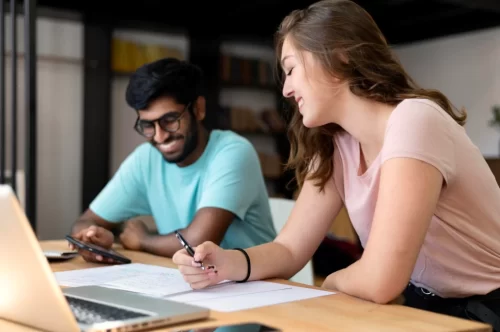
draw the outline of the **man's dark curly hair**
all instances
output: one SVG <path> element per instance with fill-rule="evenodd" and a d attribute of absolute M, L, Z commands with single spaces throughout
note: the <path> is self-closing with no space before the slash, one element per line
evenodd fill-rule
<path fill-rule="evenodd" d="M 146 64 L 137 69 L 130 79 L 126 91 L 126 103 L 135 110 L 143 110 L 147 108 L 152 101 L 159 97 L 165 96 L 173 98 L 177 103 L 186 105 L 204 94 L 203 87 L 203 74 L 201 69 L 195 65 L 175 58 L 164 58 L 151 63 Z"/>

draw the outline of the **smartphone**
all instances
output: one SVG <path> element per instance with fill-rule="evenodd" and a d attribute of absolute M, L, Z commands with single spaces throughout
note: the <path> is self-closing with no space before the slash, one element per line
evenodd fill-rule
<path fill-rule="evenodd" d="M 85 242 L 80 241 L 76 239 L 69 235 L 66 235 L 66 240 L 73 244 L 80 249 L 89 251 L 97 255 L 100 255 L 104 257 L 109 258 L 113 260 L 118 263 L 126 264 L 131 263 L 130 259 L 122 255 L 111 249 L 104 248 L 100 246 L 91 243 Z"/>
<path fill-rule="evenodd" d="M 266 325 L 258 323 L 241 323 L 243 324 L 226 325 L 207 327 L 201 327 L 187 330 L 177 331 L 175 332 L 281 332 L 282 330 Z"/>

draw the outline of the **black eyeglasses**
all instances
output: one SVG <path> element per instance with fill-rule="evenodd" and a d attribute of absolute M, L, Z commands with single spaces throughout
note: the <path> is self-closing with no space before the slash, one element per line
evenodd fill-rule
<path fill-rule="evenodd" d="M 180 127 L 180 121 L 182 117 L 186 110 L 190 108 L 191 104 L 190 102 L 180 113 L 175 111 L 166 113 L 161 117 L 157 119 L 153 120 L 143 120 L 138 117 L 134 125 L 134 128 L 138 133 L 147 138 L 151 138 L 155 136 L 156 130 L 155 124 L 157 121 L 161 129 L 171 133 L 175 133 Z"/>

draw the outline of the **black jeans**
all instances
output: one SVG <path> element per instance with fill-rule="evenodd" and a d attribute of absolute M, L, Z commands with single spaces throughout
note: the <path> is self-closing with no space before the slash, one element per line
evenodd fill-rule
<path fill-rule="evenodd" d="M 415 308 L 466 319 L 478 321 L 492 325 L 495 332 L 500 332 L 500 288 L 486 295 L 463 298 L 442 298 L 425 289 L 409 284 L 403 294 L 405 298 L 404 305 Z"/>

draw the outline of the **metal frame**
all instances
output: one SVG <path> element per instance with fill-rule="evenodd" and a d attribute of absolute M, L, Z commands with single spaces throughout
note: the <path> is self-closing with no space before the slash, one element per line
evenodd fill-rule
<path fill-rule="evenodd" d="M 5 177 L 6 161 L 6 126 L 5 103 L 5 36 L 5 8 L 4 1 L 0 1 L 0 184 L 4 184 L 6 181 Z"/>
<path fill-rule="evenodd" d="M 84 110 L 83 117 L 82 184 L 81 211 L 87 209 L 91 202 L 104 187 L 109 180 L 110 174 L 111 122 L 111 89 L 112 79 L 111 64 L 112 26 L 107 22 L 107 18 L 90 14 L 84 15 L 84 89 L 83 94 Z"/>
<path fill-rule="evenodd" d="M 34 231 L 36 231 L 36 174 L 36 156 L 37 152 L 36 139 L 36 114 L 37 110 L 36 103 L 36 9 L 37 4 L 36 0 L 24 0 L 24 23 L 25 29 L 24 33 L 25 47 L 25 100 L 26 126 L 25 167 L 25 183 L 26 203 L 25 207 L 27 216 Z M 6 76 L 5 65 L 5 17 L 7 10 L 4 1 L 0 1 L 0 184 L 9 183 L 17 195 L 17 189 L 16 175 L 18 171 L 17 158 L 18 153 L 17 138 L 17 118 L 19 109 L 17 103 L 17 48 L 18 36 L 16 23 L 17 5 L 15 0 L 10 0 L 12 56 L 11 81 L 12 86 L 11 109 L 11 153 L 10 168 L 6 163 L 6 141 L 7 135 L 5 91 Z M 8 167 L 12 175 L 10 180 L 5 176 Z"/>
<path fill-rule="evenodd" d="M 25 62 L 25 97 L 26 127 L 25 167 L 26 195 L 26 214 L 35 232 L 36 232 L 36 206 L 37 202 L 36 198 L 37 186 L 37 127 L 37 87 L 36 28 L 36 8 L 37 4 L 36 0 L 24 0 L 24 18 Z"/>

